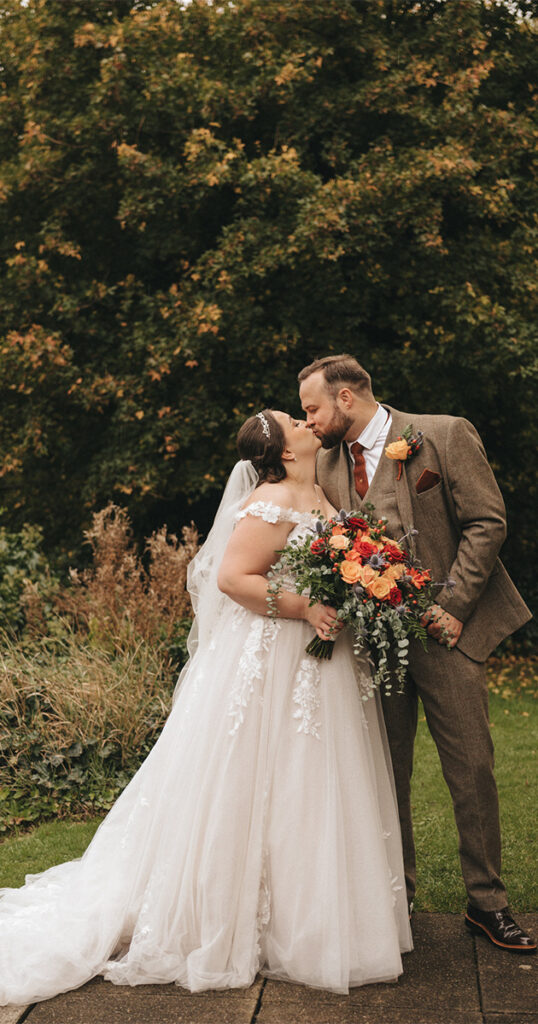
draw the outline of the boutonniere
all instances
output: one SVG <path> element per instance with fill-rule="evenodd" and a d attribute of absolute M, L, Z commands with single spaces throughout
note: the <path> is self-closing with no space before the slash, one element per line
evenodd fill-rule
<path fill-rule="evenodd" d="M 424 433 L 419 430 L 416 435 L 413 435 L 411 424 L 408 424 L 399 436 L 396 441 L 388 445 L 385 449 L 385 453 L 388 458 L 398 461 L 398 468 L 397 481 L 401 477 L 403 462 L 416 455 L 423 443 Z"/>

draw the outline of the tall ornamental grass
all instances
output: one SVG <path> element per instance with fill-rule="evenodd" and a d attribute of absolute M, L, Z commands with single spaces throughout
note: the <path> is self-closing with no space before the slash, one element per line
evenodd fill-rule
<path fill-rule="evenodd" d="M 92 567 L 81 571 L 71 570 L 69 585 L 58 589 L 51 610 L 34 581 L 26 586 L 21 597 L 27 628 L 18 635 L 3 633 L 0 645 L 0 832 L 53 815 L 85 814 L 109 807 L 157 738 L 169 709 L 174 682 L 185 655 L 185 642 L 192 617 L 186 585 L 187 565 L 199 546 L 195 526 L 183 528 L 181 541 L 163 528 L 149 537 L 142 557 L 136 552 L 126 512 L 112 504 L 96 515 L 86 538 L 92 549 Z"/>

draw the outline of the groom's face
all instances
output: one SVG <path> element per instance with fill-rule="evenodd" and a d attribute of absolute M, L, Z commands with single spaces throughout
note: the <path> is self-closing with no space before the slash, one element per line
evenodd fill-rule
<path fill-rule="evenodd" d="M 332 395 L 326 387 L 322 372 L 312 374 L 300 384 L 300 396 L 302 407 L 306 413 L 308 426 L 320 440 L 324 448 L 332 448 L 343 440 L 354 423 L 353 419 Z"/>

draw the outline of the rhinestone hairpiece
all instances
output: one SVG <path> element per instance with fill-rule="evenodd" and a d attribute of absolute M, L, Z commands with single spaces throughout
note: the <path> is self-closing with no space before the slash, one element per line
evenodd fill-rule
<path fill-rule="evenodd" d="M 270 430 L 268 420 L 262 412 L 256 414 L 257 418 L 259 418 L 262 425 L 262 429 L 265 436 L 270 440 Z"/>

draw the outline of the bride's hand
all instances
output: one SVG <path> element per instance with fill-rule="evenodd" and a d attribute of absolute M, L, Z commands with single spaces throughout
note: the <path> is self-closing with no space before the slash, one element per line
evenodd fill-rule
<path fill-rule="evenodd" d="M 337 614 L 336 609 L 318 603 L 307 607 L 305 614 L 305 619 L 312 625 L 320 639 L 325 640 L 334 640 L 344 625 L 337 618 Z"/>

